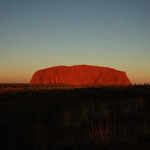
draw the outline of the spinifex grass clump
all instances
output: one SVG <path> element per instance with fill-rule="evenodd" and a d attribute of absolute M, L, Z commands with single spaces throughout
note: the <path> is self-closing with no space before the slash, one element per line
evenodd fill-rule
<path fill-rule="evenodd" d="M 74 106 L 64 108 L 64 120 L 63 124 L 65 128 L 65 137 L 70 139 L 84 142 L 88 142 L 90 140 L 96 140 L 105 142 L 106 141 L 109 139 L 110 125 L 109 116 L 109 112 L 107 109 L 105 105 L 101 104 L 102 105 L 97 105 L 94 103 L 82 103 Z"/>
<path fill-rule="evenodd" d="M 92 141 L 99 144 L 103 144 L 118 143 L 126 143 L 135 142 L 135 143 L 139 140 L 138 138 L 140 137 L 141 133 L 145 134 L 150 135 L 149 121 L 143 121 L 143 111 L 145 104 L 144 100 L 141 98 L 137 98 L 139 99 L 123 99 L 120 101 L 100 101 L 102 100 L 97 101 L 83 102 L 71 105 L 69 105 L 64 108 L 63 123 L 65 130 L 65 135 L 66 141 L 70 142 L 83 143 L 87 143 L 91 141 Z"/>

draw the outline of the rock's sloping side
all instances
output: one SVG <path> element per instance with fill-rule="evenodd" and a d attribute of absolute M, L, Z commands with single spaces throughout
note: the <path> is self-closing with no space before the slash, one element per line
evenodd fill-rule
<path fill-rule="evenodd" d="M 53 67 L 37 71 L 33 76 L 30 82 L 30 84 L 51 84 L 55 85 L 59 84 L 70 85 L 130 85 L 131 83 L 128 78 L 125 72 L 120 71 L 110 68 L 94 66 L 84 65 L 76 65 L 74 66 L 61 66 Z"/>

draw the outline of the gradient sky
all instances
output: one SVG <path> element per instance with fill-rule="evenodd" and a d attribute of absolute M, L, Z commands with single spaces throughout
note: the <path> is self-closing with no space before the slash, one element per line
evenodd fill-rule
<path fill-rule="evenodd" d="M 0 0 L 0 83 L 28 83 L 36 70 L 53 66 L 64 65 L 72 65 L 85 64 L 109 67 L 125 71 L 132 83 L 150 83 L 150 0 Z"/>

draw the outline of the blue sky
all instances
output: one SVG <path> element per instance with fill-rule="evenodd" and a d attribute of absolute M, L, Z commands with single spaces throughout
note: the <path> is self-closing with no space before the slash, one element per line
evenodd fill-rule
<path fill-rule="evenodd" d="M 36 70 L 53 66 L 64 65 L 70 65 L 85 64 L 110 67 L 120 70 L 126 71 L 127 74 L 132 83 L 143 83 L 150 82 L 150 8 L 149 10 L 150 0 L 71 0 L 25 0 L 27 1 L 19 0 L 1 0 L 0 3 L 0 82 L 13 82 L 17 83 L 24 82 L 28 83 L 32 75 Z"/>

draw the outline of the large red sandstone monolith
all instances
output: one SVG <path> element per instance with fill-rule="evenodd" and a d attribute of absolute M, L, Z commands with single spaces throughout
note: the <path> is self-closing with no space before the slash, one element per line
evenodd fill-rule
<path fill-rule="evenodd" d="M 128 78 L 125 72 L 119 71 L 111 68 L 94 66 L 86 65 L 76 65 L 74 66 L 61 66 L 53 67 L 45 69 L 40 70 L 34 73 L 34 74 L 30 82 L 30 84 L 49 84 L 56 85 L 60 84 L 65 85 L 130 85 L 131 83 Z"/>

